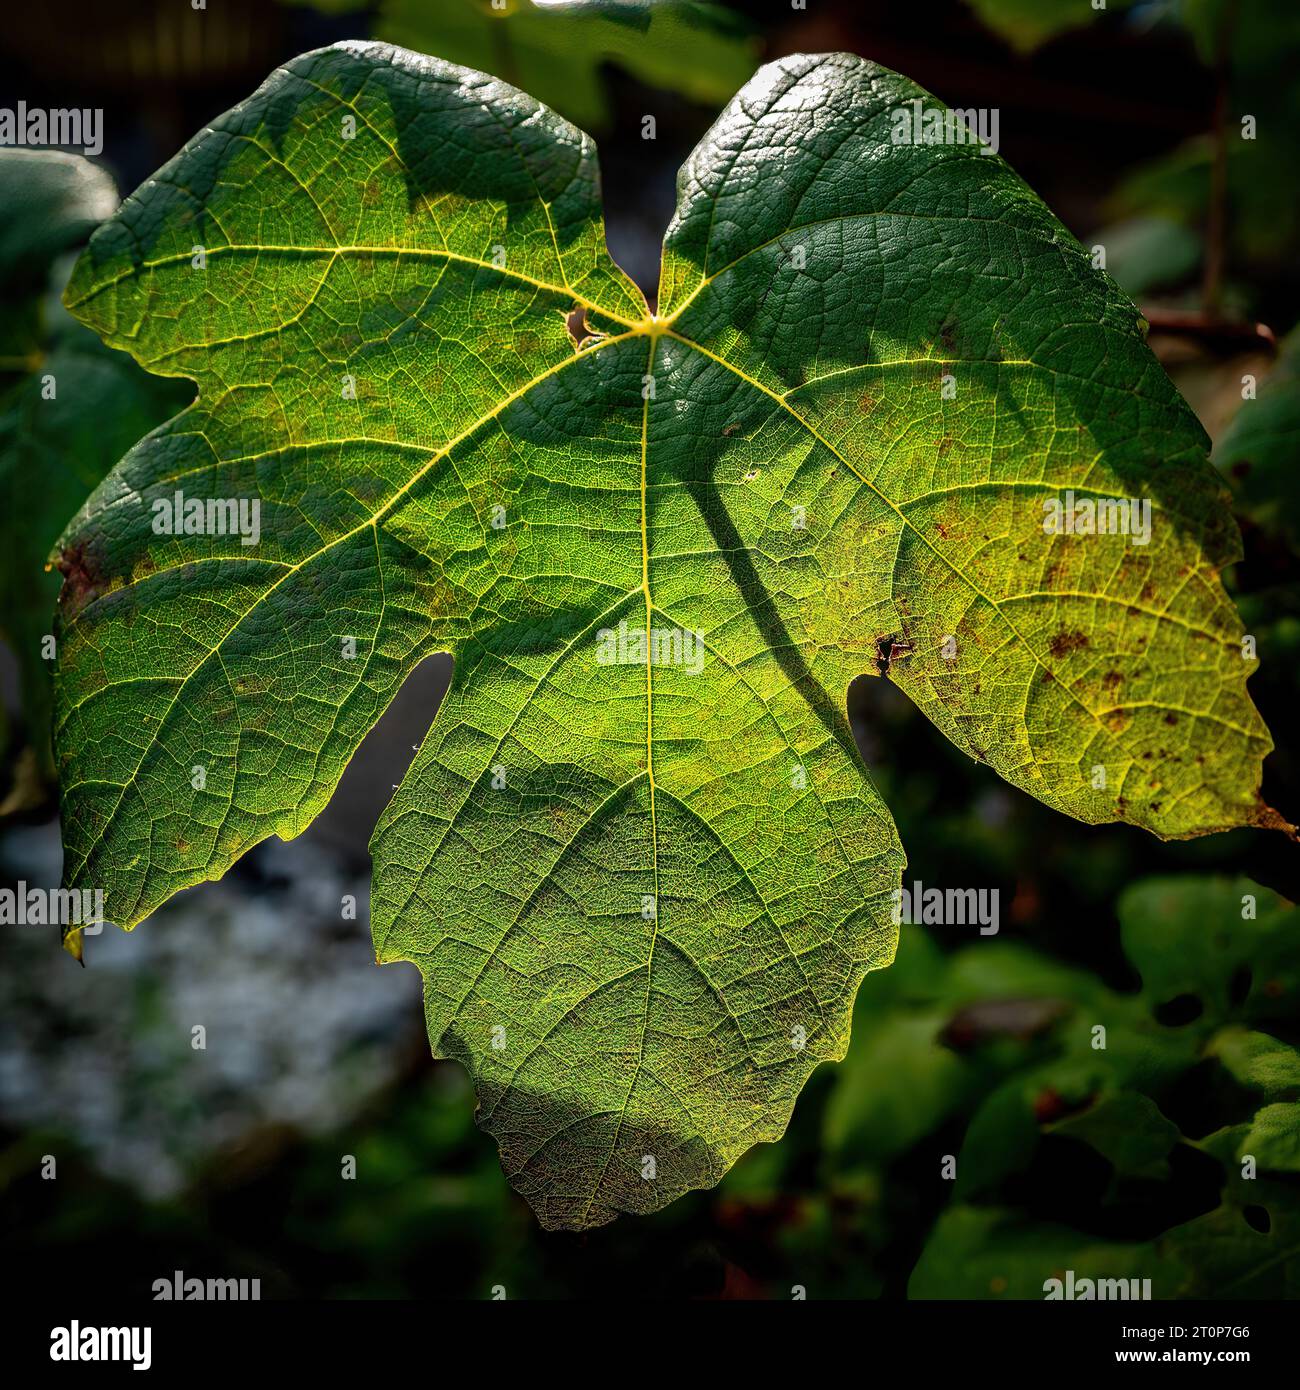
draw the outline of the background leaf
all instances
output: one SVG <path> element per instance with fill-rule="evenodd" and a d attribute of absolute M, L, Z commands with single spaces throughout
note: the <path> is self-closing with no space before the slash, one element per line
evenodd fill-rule
<path fill-rule="evenodd" d="M 683 0 L 511 0 L 496 8 L 488 0 L 383 0 L 377 37 L 495 75 L 519 87 L 584 129 L 601 130 L 612 118 L 608 89 L 607 65 L 653 87 L 674 91 L 695 102 L 717 105 L 729 98 L 754 70 L 757 50 L 745 18 L 724 6 Z"/>
<path fill-rule="evenodd" d="M 41 651 L 42 639 L 53 630 L 51 611 L 59 590 L 59 576 L 44 573 L 46 559 L 67 519 L 133 443 L 184 404 L 192 393 L 182 384 L 162 381 L 141 370 L 125 353 L 112 351 L 68 315 L 58 300 L 70 266 L 63 258 L 118 207 L 113 181 L 104 171 L 79 156 L 48 151 L 0 150 L 0 491 L 7 514 L 17 520 L 0 555 L 0 633 L 20 658 L 22 708 L 31 762 L 5 803 L 6 811 L 39 799 L 39 784 L 52 778 L 49 736 L 52 664 Z"/>

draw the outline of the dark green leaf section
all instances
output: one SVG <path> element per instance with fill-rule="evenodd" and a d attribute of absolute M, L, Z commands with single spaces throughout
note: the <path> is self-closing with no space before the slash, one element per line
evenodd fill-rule
<path fill-rule="evenodd" d="M 844 1054 L 857 986 L 894 954 L 891 900 L 903 863 L 892 819 L 863 770 L 843 713 L 850 680 L 886 669 L 952 740 L 1050 804 L 1088 820 L 1125 819 L 1170 836 L 1274 820 L 1256 796 L 1267 736 L 1246 696 L 1237 621 L 1216 576 L 1236 541 L 1197 426 L 1145 348 L 1135 313 L 1014 174 L 972 147 L 893 146 L 889 112 L 920 89 L 854 57 L 791 58 L 761 71 L 716 124 L 684 171 L 656 317 L 605 252 L 591 142 L 530 98 L 485 76 L 380 45 L 347 44 L 296 60 L 184 150 L 94 238 L 68 293 L 76 313 L 156 372 L 194 378 L 199 400 L 124 458 L 64 536 L 58 735 L 69 882 L 106 888 L 109 917 L 131 926 L 177 889 L 219 875 L 253 842 L 302 831 L 410 669 L 431 652 L 452 650 L 456 674 L 435 723 L 374 834 L 376 957 L 419 965 L 434 1051 L 465 1062 L 509 1176 L 549 1227 L 589 1227 L 714 1182 L 754 1142 L 778 1138 L 812 1069 Z M 1064 490 L 1155 500 L 1151 541 L 1044 534 L 1043 498 Z M 153 505 L 176 493 L 260 503 L 261 536 L 156 534 Z"/>

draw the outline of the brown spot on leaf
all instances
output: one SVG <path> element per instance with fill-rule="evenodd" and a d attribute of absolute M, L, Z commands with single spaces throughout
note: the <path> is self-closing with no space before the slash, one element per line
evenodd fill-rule
<path fill-rule="evenodd" d="M 1049 645 L 1049 652 L 1054 657 L 1060 658 L 1089 645 L 1089 640 L 1084 633 L 1077 631 L 1072 633 L 1061 631 L 1051 638 Z"/>
<path fill-rule="evenodd" d="M 132 568 L 132 582 L 137 583 L 156 572 L 157 566 L 152 556 L 146 552 L 137 558 Z"/>
<path fill-rule="evenodd" d="M 92 601 L 107 591 L 109 584 L 103 573 L 100 559 L 96 551 L 85 542 L 79 542 L 62 551 L 57 567 L 64 579 L 59 598 L 60 607 L 66 616 L 73 617 Z"/>

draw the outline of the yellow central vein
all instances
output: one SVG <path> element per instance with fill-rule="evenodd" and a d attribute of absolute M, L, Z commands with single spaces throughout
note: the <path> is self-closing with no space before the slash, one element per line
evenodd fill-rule
<path fill-rule="evenodd" d="M 660 920 L 656 802 L 656 788 L 653 757 L 653 672 L 650 636 L 653 604 L 649 574 L 650 559 L 648 541 L 648 420 L 650 395 L 653 388 L 653 370 L 659 335 L 651 332 L 647 365 L 648 382 L 643 385 L 643 413 L 641 438 L 640 492 L 641 498 L 641 534 L 643 567 L 642 584 L 645 612 L 646 648 L 646 769 L 650 798 L 654 908 L 654 922 L 647 962 L 647 987 L 645 1019 L 643 1023 L 641 1049 L 644 1054 L 645 1029 L 648 1022 L 650 979 Z"/>
<path fill-rule="evenodd" d="M 641 430 L 640 488 L 642 563 L 642 589 L 645 613 L 646 687 L 646 772 L 649 791 L 652 852 L 653 927 L 646 963 L 646 987 L 640 1031 L 638 1057 L 622 1106 L 612 1142 L 600 1173 L 591 1190 L 584 1218 L 585 1225 L 618 1146 L 628 1107 L 644 1061 L 652 985 L 653 964 L 659 931 L 660 916 L 656 795 L 653 759 L 653 672 L 650 637 L 653 604 L 649 576 L 648 513 L 648 421 L 650 396 L 653 388 L 653 370 L 659 335 L 656 324 L 651 324 L 649 352 L 647 362 L 647 380 L 643 384 L 643 406 Z"/>

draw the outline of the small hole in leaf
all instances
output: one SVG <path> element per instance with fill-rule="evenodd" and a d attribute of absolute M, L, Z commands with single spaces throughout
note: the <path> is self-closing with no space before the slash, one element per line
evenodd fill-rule
<path fill-rule="evenodd" d="M 1201 1000 L 1193 994 L 1184 993 L 1159 1005 L 1154 1012 L 1155 1019 L 1164 1026 L 1173 1027 L 1180 1027 L 1195 1021 L 1203 1012 L 1203 1005 Z"/>
<path fill-rule="evenodd" d="M 588 338 L 593 336 L 586 322 L 586 309 L 582 306 L 575 305 L 565 317 L 566 329 L 575 349 L 579 349 Z"/>
<path fill-rule="evenodd" d="M 1271 1229 L 1271 1218 L 1267 1210 L 1259 1205 L 1251 1205 L 1243 1208 L 1242 1215 L 1248 1225 L 1254 1230 L 1262 1234 L 1268 1234 Z"/>

